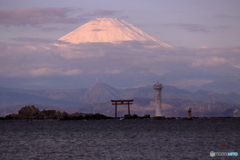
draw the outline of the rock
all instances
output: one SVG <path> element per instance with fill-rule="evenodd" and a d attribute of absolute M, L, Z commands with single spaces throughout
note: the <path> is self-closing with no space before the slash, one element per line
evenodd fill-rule
<path fill-rule="evenodd" d="M 9 119 L 24 119 L 24 116 L 19 114 L 15 114 L 13 113 L 8 115 L 4 118 Z"/>
<path fill-rule="evenodd" d="M 142 117 L 145 118 L 150 118 L 150 114 L 146 114 Z"/>
<path fill-rule="evenodd" d="M 138 118 L 138 115 L 134 114 L 133 113 L 132 118 Z"/>
<path fill-rule="evenodd" d="M 45 119 L 55 119 L 59 118 L 58 113 L 57 115 L 57 111 L 53 110 L 45 110 L 41 111 L 41 115 L 40 113 L 41 117 L 43 117 Z"/>
<path fill-rule="evenodd" d="M 33 118 L 39 114 L 40 112 L 40 111 L 37 107 L 36 109 L 33 105 L 31 106 L 26 106 L 19 110 L 18 113 L 18 114 L 22 116 L 19 117 L 26 119 Z"/>

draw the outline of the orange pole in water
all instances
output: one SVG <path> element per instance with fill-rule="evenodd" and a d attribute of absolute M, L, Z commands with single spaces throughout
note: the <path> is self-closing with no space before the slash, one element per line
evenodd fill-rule
<path fill-rule="evenodd" d="M 117 102 L 115 102 L 115 118 L 117 118 Z"/>
<path fill-rule="evenodd" d="M 191 108 L 189 106 L 188 113 L 188 118 L 191 118 Z"/>

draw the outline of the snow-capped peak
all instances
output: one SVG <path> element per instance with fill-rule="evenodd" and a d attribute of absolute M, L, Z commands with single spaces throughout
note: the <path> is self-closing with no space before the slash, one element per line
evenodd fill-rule
<path fill-rule="evenodd" d="M 59 40 L 67 42 L 74 44 L 93 42 L 95 43 L 98 42 L 102 42 L 115 43 L 125 41 L 151 41 L 157 43 L 159 46 L 168 48 L 172 46 L 162 42 L 151 36 L 134 26 L 124 21 L 117 18 L 96 18 L 83 25 L 66 35 L 60 38 L 59 39 Z"/>

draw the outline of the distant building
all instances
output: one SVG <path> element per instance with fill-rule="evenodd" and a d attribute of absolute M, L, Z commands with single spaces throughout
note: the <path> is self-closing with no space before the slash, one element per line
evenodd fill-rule
<path fill-rule="evenodd" d="M 156 94 L 156 105 L 155 116 L 153 117 L 163 117 L 162 113 L 161 100 L 161 91 L 163 87 L 163 85 L 158 82 L 155 84 L 154 83 L 153 89 L 155 90 Z"/>

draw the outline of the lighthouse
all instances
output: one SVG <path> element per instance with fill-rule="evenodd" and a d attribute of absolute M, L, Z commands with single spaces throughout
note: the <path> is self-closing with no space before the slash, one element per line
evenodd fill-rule
<path fill-rule="evenodd" d="M 161 91 L 163 87 L 163 85 L 158 82 L 155 84 L 154 83 L 153 89 L 155 90 L 156 96 L 156 108 L 154 118 L 157 119 L 161 119 L 165 118 L 162 114 L 161 99 Z"/>

